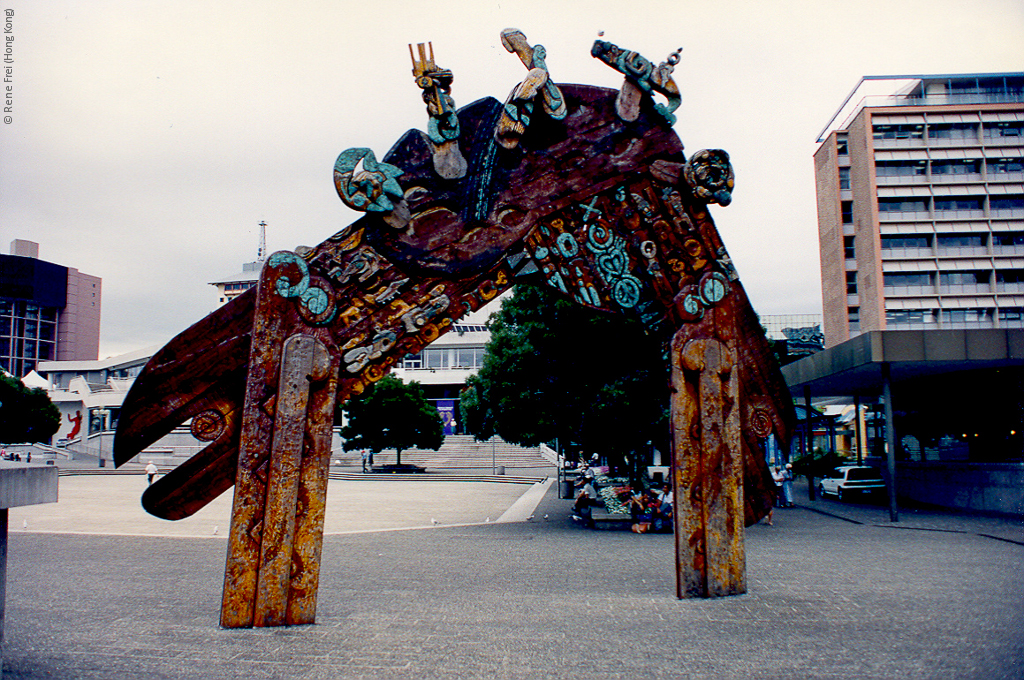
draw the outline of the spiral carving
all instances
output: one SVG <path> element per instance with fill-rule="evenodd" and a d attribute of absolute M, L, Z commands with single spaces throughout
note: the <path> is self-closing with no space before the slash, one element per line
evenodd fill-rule
<path fill-rule="evenodd" d="M 192 435 L 197 439 L 204 441 L 212 441 L 218 438 L 223 432 L 226 426 L 226 421 L 224 416 L 220 411 L 211 409 L 200 413 L 193 417 L 190 428 Z"/>
<path fill-rule="evenodd" d="M 766 408 L 754 408 L 750 414 L 749 424 L 754 434 L 761 438 L 769 436 L 774 429 L 773 422 Z"/>

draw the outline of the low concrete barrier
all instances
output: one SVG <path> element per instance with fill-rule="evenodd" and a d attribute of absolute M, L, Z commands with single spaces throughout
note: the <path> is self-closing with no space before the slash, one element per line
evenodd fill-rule
<path fill-rule="evenodd" d="M 918 503 L 950 508 L 1024 516 L 1024 463 L 980 463 L 953 461 L 935 462 L 913 462 L 905 461 L 897 464 L 897 493 L 900 498 Z"/>

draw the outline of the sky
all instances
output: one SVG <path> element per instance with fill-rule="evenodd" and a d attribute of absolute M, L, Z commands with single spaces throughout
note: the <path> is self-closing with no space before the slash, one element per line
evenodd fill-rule
<path fill-rule="evenodd" d="M 658 62 L 683 47 L 674 77 L 683 96 L 675 129 L 689 154 L 707 147 L 728 151 L 737 175 L 732 205 L 711 211 L 754 307 L 760 315 L 822 312 L 812 157 L 817 135 L 863 75 L 1024 71 L 1024 4 L 1017 0 L 776 0 L 772 2 L 686 0 L 584 1 L 396 0 L 356 1 L 4 0 L 4 45 L 8 79 L 0 135 L 0 248 L 5 254 L 14 238 L 39 242 L 41 258 L 103 278 L 100 358 L 164 343 L 218 306 L 214 281 L 236 273 L 257 255 L 260 221 L 266 221 L 268 252 L 316 245 L 358 217 L 340 202 L 331 180 L 335 157 L 350 147 L 370 147 L 380 159 L 406 129 L 426 129 L 427 116 L 412 76 L 407 44 L 432 41 L 437 64 L 454 72 L 452 95 L 459 107 L 489 95 L 502 101 L 526 70 L 499 42 L 501 29 L 515 27 L 546 48 L 549 71 L 555 81 L 618 88 L 623 77 L 589 55 L 597 36 Z"/>

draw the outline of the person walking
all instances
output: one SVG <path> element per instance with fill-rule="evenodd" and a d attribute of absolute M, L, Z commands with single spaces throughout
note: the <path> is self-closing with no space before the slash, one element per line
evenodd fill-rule
<path fill-rule="evenodd" d="M 792 470 L 792 464 L 787 463 L 783 471 L 783 481 L 782 486 L 783 496 L 782 507 L 786 507 L 789 508 L 794 507 L 793 498 L 793 486 L 794 476 Z"/>
<path fill-rule="evenodd" d="M 148 483 L 150 486 L 153 482 L 158 470 L 157 466 L 155 465 L 153 461 L 149 461 L 149 462 L 145 469 L 148 477 Z"/>

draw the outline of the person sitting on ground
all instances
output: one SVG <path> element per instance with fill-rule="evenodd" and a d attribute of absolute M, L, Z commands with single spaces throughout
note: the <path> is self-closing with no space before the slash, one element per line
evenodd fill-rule
<path fill-rule="evenodd" d="M 657 511 L 654 516 L 653 527 L 653 531 L 667 531 L 671 532 L 673 528 L 673 495 L 671 483 L 666 482 L 661 490 L 657 495 L 658 506 Z"/>
<path fill-rule="evenodd" d="M 571 517 L 577 521 L 585 521 L 588 527 L 593 528 L 594 522 L 591 508 L 598 503 L 597 499 L 598 495 L 595 487 L 593 473 L 589 477 L 581 473 L 580 477 L 577 483 L 580 489 L 573 506 Z"/>
<path fill-rule="evenodd" d="M 636 493 L 631 500 L 631 509 L 635 522 L 630 529 L 635 533 L 646 533 L 650 531 L 654 522 L 655 516 L 660 506 L 660 502 L 654 493 L 650 491 Z"/>

